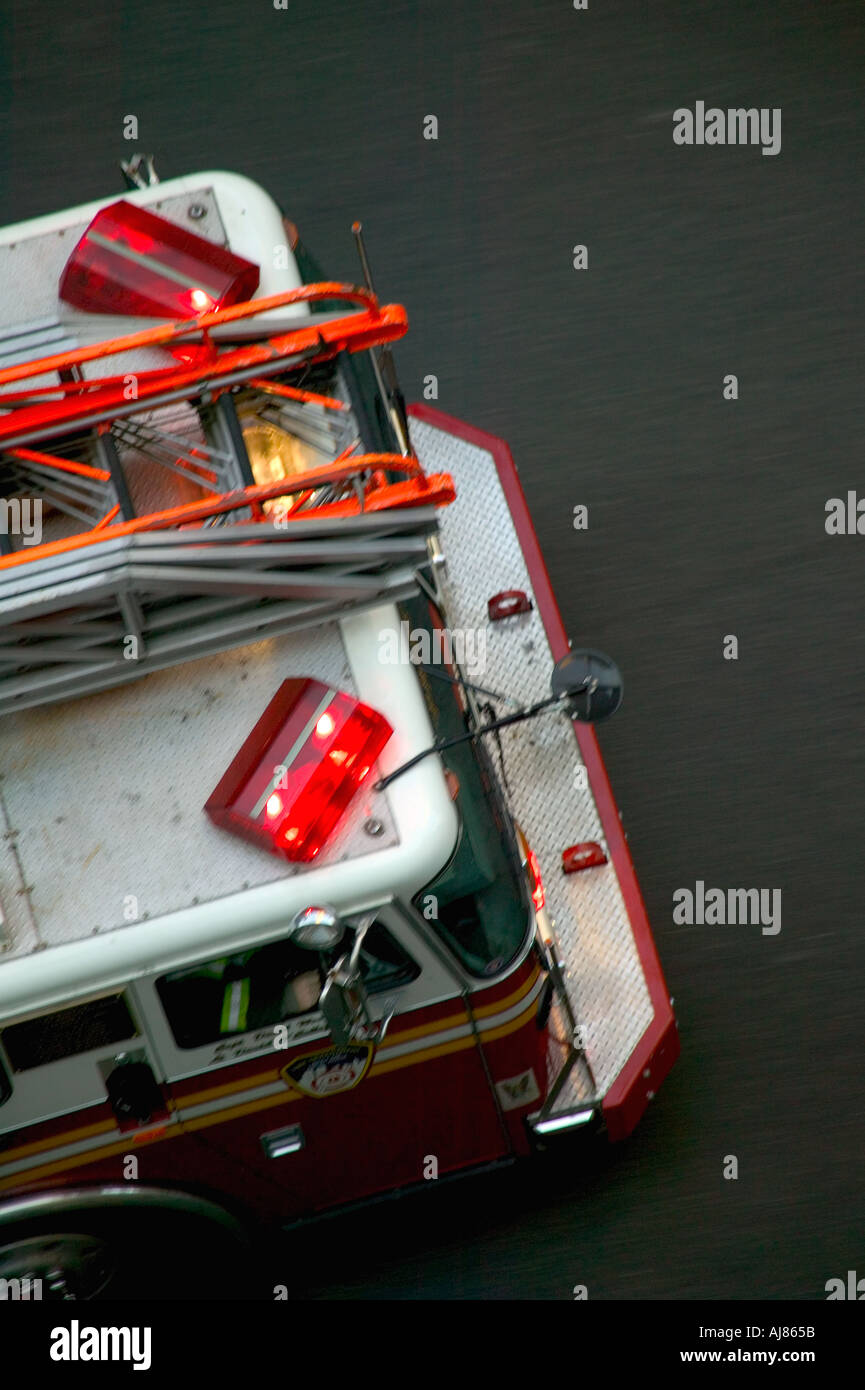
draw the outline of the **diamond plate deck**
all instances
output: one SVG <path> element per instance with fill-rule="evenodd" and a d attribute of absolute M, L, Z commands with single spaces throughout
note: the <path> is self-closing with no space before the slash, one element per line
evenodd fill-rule
<path fill-rule="evenodd" d="M 513 811 L 539 861 L 570 995 L 600 1096 L 610 1087 L 653 1018 L 653 1010 L 637 946 L 613 862 L 566 877 L 561 868 L 561 850 L 579 841 L 596 840 L 606 847 L 598 811 L 584 771 L 574 731 L 561 715 L 551 714 L 501 733 Z M 412 441 L 426 471 L 447 471 L 454 477 L 458 500 L 441 513 L 441 542 L 447 565 L 442 585 L 450 628 L 486 632 L 486 664 L 472 678 L 528 704 L 548 696 L 553 657 L 537 606 L 531 613 L 489 624 L 486 600 L 499 590 L 520 589 L 531 595 L 531 579 L 491 452 L 414 418 L 411 423 Z M 575 1072 L 555 1106 L 557 1114 L 592 1098 L 587 1076 Z M 549 1065 L 557 1071 L 565 1050 L 552 1042 Z M 554 1016 L 551 1035 L 567 1040 L 564 1021 Z"/>

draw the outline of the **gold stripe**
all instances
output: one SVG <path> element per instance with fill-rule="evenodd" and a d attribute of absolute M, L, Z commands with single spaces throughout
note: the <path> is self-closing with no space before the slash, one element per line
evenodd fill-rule
<path fill-rule="evenodd" d="M 74 1167 L 80 1166 L 103 1159 L 113 1154 L 129 1151 L 132 1145 L 131 1135 L 126 1142 L 113 1144 L 95 1151 L 76 1155 L 27 1170 L 12 1177 L 0 1180 L 0 1190 L 37 1180 Z"/>
<path fill-rule="evenodd" d="M 187 1121 L 181 1121 L 182 1128 L 187 1131 L 193 1131 L 209 1127 L 222 1122 L 227 1122 L 281 1104 L 291 1103 L 303 1098 L 302 1093 L 290 1091 L 286 1085 L 286 1090 L 277 1094 L 218 1111 L 211 1114 Z"/>
<path fill-rule="evenodd" d="M 471 1047 L 475 1045 L 475 1039 L 472 1034 L 467 1037 L 453 1040 L 416 1053 L 375 1064 L 370 1068 L 370 1075 L 374 1074 L 378 1075 L 410 1065 L 417 1061 L 427 1061 L 446 1054 Z M 535 1001 L 514 1020 L 482 1034 L 482 1042 L 493 1041 L 508 1035 L 522 1028 L 535 1014 Z"/>
<path fill-rule="evenodd" d="M 0 1150 L 0 1166 L 4 1162 L 18 1159 L 40 1151 L 55 1149 L 69 1143 L 92 1137 L 97 1133 L 116 1130 L 116 1124 L 110 1120 L 105 1120 L 72 1131 L 68 1131 L 22 1145 L 14 1149 Z"/>
<path fill-rule="evenodd" d="M 499 1001 L 474 1009 L 474 1014 L 476 1018 L 488 1017 L 505 1010 L 516 1003 L 528 993 L 534 985 L 540 973 L 540 968 L 537 963 L 524 984 L 510 995 Z"/>

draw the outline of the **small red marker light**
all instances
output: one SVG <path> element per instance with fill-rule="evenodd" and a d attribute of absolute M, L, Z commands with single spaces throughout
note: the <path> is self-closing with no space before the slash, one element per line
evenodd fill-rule
<path fill-rule="evenodd" d="M 583 842 L 572 846 L 563 851 L 562 859 L 563 869 L 567 875 L 589 867 L 599 866 L 608 862 L 607 857 L 600 845 L 596 842 Z"/>
<path fill-rule="evenodd" d="M 498 621 L 514 615 L 530 612 L 533 606 L 532 601 L 524 591 L 518 590 L 506 590 L 493 595 L 488 601 L 488 616 L 491 621 Z"/>

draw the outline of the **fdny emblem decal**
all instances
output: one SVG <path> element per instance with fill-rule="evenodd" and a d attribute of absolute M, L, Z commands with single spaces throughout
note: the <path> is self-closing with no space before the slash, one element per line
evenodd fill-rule
<path fill-rule="evenodd" d="M 299 1056 L 280 1070 L 280 1075 L 285 1082 L 311 1097 L 321 1097 L 352 1089 L 363 1079 L 370 1065 L 374 1048 L 370 1043 L 336 1047 Z"/>

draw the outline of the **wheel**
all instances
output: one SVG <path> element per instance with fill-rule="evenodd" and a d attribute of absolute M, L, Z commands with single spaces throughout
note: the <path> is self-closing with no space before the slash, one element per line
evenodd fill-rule
<path fill-rule="evenodd" d="M 146 1299 L 180 1301 L 218 1297 L 244 1298 L 248 1244 L 240 1228 L 230 1223 L 222 1224 L 193 1214 L 150 1207 L 124 1209 L 122 1205 L 105 1209 L 63 1210 L 20 1220 L 5 1220 L 0 1208 L 0 1298 L 49 1301 L 121 1301 Z"/>
<path fill-rule="evenodd" d="M 40 1299 L 44 1301 L 87 1300 L 98 1298 L 110 1285 L 114 1271 L 114 1262 L 111 1247 L 97 1237 L 88 1234 L 48 1230 L 42 1233 L 9 1240 L 4 1238 L 0 1246 L 0 1291 L 4 1291 L 5 1297 L 26 1300 Z"/>

